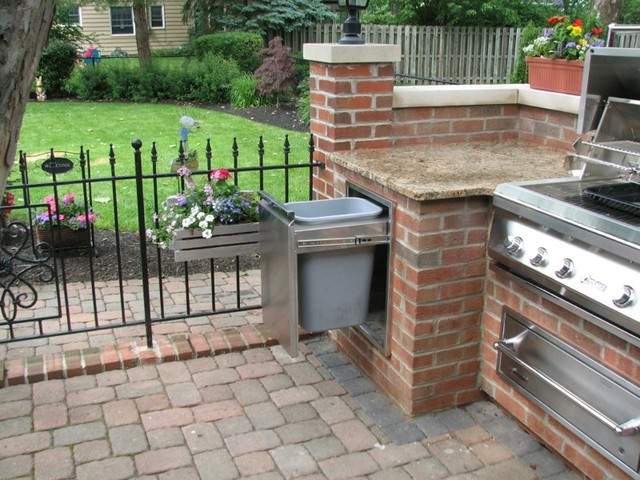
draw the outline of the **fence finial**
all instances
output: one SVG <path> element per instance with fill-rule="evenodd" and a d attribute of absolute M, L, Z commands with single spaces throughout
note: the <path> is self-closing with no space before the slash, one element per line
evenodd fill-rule
<path fill-rule="evenodd" d="M 131 144 L 134 149 L 138 151 L 142 146 L 142 141 L 139 139 L 136 139 L 132 140 Z"/>

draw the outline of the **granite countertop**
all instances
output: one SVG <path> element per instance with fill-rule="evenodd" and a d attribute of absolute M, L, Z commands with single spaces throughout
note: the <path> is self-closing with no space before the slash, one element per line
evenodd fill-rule
<path fill-rule="evenodd" d="M 330 159 L 338 165 L 379 183 L 392 190 L 418 201 L 492 194 L 498 183 L 564 177 L 568 175 L 564 166 L 564 152 L 527 143 L 503 142 L 499 143 L 474 143 L 439 145 L 425 145 L 387 149 L 360 150 L 353 152 L 337 152 L 330 155 Z"/>

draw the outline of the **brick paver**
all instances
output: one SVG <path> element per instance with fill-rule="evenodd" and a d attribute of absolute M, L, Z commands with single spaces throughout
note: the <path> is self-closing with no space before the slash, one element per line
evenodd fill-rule
<path fill-rule="evenodd" d="M 0 388 L 0 480 L 25 477 L 45 480 L 66 478 L 112 480 L 142 478 L 161 480 L 232 480 L 248 478 L 266 480 L 303 478 L 307 480 L 361 478 L 369 480 L 464 479 L 578 479 L 556 458 L 529 437 L 489 402 L 480 402 L 463 409 L 410 419 L 399 413 L 378 392 L 361 388 L 366 382 L 342 356 L 318 340 L 309 347 L 302 345 L 299 359 L 290 359 L 280 347 L 260 348 L 183 361 L 104 372 L 95 375 Z M 343 385 L 327 373 L 336 368 L 347 377 Z M 357 384 L 357 395 L 353 396 L 347 390 Z"/>

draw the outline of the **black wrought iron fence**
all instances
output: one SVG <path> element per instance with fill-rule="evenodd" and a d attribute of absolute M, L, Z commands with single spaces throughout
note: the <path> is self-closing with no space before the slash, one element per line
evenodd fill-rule
<path fill-rule="evenodd" d="M 144 326 L 148 345 L 152 346 L 152 324 L 181 319 L 194 319 L 261 308 L 259 296 L 246 285 L 246 270 L 257 265 L 255 256 L 214 257 L 185 262 L 175 261 L 174 253 L 147 242 L 146 229 L 152 226 L 164 199 L 184 188 L 176 174 L 160 164 L 155 142 L 147 151 L 139 140 L 132 141 L 135 170 L 130 163 L 117 160 L 113 145 L 108 152 L 109 176 L 92 177 L 92 153 L 81 148 L 77 153 L 52 151 L 46 156 L 32 156 L 20 151 L 19 166 L 20 178 L 6 188 L 15 198 L 14 205 L 3 205 L 0 220 L 0 343 L 64 335 L 130 326 Z M 257 161 L 246 160 L 234 138 L 230 162 L 214 161 L 210 141 L 206 146 L 203 165 L 190 164 L 193 178 L 206 177 L 214 168 L 225 168 L 231 173 L 233 183 L 244 190 L 266 190 L 283 201 L 311 199 L 313 169 L 324 166 L 313 159 L 313 137 L 304 147 L 304 158 L 292 158 L 290 139 L 285 135 L 280 153 L 267 150 L 261 136 L 256 146 Z M 29 177 L 40 168 L 50 173 L 50 181 L 34 181 Z M 190 158 L 180 145 L 174 166 L 189 164 Z M 69 204 L 75 207 L 76 228 L 61 228 L 70 223 Z"/>

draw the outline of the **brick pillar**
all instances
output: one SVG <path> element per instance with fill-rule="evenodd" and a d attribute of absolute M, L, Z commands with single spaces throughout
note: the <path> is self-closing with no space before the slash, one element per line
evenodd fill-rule
<path fill-rule="evenodd" d="M 394 67 L 393 62 L 400 61 L 400 47 L 396 45 L 365 44 L 361 45 L 316 44 L 304 44 L 304 58 L 310 61 L 311 119 L 311 131 L 314 135 L 317 149 L 322 153 L 369 148 L 382 148 L 389 147 L 391 143 L 392 104 L 394 80 Z"/>

